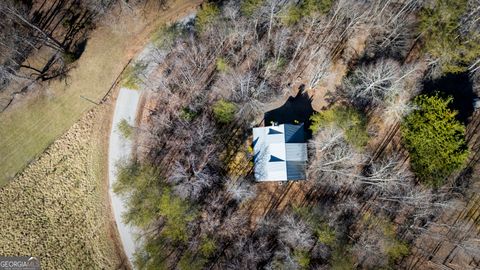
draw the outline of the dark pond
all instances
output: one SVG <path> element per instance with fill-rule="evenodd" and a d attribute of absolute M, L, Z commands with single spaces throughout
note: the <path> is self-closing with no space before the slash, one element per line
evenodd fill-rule
<path fill-rule="evenodd" d="M 443 97 L 451 96 L 454 100 L 450 105 L 451 109 L 458 111 L 457 119 L 465 124 L 468 122 L 468 118 L 474 113 L 474 100 L 479 97 L 474 93 L 471 80 L 470 79 L 468 73 L 461 73 L 459 74 L 448 74 L 438 79 L 434 80 L 424 81 L 422 94 L 432 95 L 436 93 Z"/>

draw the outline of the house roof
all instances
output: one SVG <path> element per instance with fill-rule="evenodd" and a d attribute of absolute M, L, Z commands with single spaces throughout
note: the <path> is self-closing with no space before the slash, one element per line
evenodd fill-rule
<path fill-rule="evenodd" d="M 307 158 L 307 147 L 305 140 L 304 125 L 281 124 L 283 125 L 253 128 L 253 144 L 254 152 L 255 174 L 257 181 L 274 181 L 301 180 L 305 180 L 305 170 Z"/>

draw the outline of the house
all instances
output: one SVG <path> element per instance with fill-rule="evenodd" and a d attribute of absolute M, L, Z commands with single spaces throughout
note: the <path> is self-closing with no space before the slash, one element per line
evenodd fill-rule
<path fill-rule="evenodd" d="M 304 125 L 282 124 L 278 125 L 253 128 L 254 167 L 255 177 L 257 181 L 277 181 L 300 180 L 306 180 L 307 146 L 305 136 Z"/>

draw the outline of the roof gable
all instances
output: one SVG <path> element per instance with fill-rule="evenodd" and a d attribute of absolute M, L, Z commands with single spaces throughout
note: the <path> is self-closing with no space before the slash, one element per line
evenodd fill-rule
<path fill-rule="evenodd" d="M 285 136 L 285 142 L 288 143 L 305 143 L 305 137 L 304 126 L 303 124 L 299 125 L 284 124 Z"/>
<path fill-rule="evenodd" d="M 253 140 L 255 171 L 255 176 L 258 181 L 273 181 L 296 180 L 305 179 L 305 169 L 307 157 L 307 148 L 304 134 L 303 125 L 294 125 L 287 124 L 283 125 L 253 128 Z"/>

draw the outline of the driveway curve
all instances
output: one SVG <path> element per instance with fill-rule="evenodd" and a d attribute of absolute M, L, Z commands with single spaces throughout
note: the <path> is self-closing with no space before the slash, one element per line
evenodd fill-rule
<path fill-rule="evenodd" d="M 124 251 L 129 260 L 131 265 L 136 246 L 135 241 L 135 228 L 132 227 L 124 223 L 121 215 L 126 212 L 127 208 L 124 202 L 113 190 L 113 186 L 117 180 L 116 169 L 116 164 L 121 161 L 130 158 L 132 150 L 132 141 L 124 137 L 118 128 L 119 123 L 125 119 L 129 125 L 134 126 L 140 95 L 140 91 L 121 88 L 117 98 L 113 117 L 109 143 L 108 167 L 109 177 L 109 193 L 111 200 L 112 209 Z"/>

